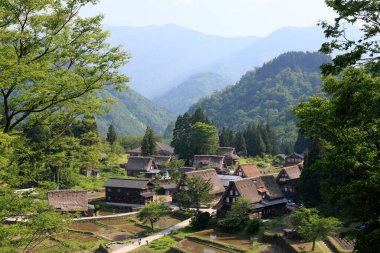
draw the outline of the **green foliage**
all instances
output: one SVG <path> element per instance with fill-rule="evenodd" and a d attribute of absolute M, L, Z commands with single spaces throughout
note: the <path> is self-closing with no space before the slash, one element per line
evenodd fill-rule
<path fill-rule="evenodd" d="M 179 198 L 180 204 L 185 207 L 195 207 L 198 213 L 201 206 L 202 205 L 210 203 L 214 199 L 214 195 L 210 194 L 211 189 L 212 190 L 213 186 L 210 180 L 204 181 L 201 177 L 197 176 L 190 177 L 186 181 L 186 188 L 182 189 Z"/>
<path fill-rule="evenodd" d="M 251 205 L 247 199 L 240 197 L 236 198 L 236 202 L 232 205 L 231 210 L 229 210 L 224 218 L 218 221 L 218 225 L 222 230 L 227 231 L 236 231 L 240 230 L 244 228 L 249 219 L 248 215 L 251 207 Z"/>
<path fill-rule="evenodd" d="M 205 123 L 198 122 L 193 125 L 192 124 L 191 130 L 190 147 L 193 154 L 210 155 L 212 155 L 216 153 L 217 149 L 219 146 L 219 142 L 218 133 L 216 127 Z"/>
<path fill-rule="evenodd" d="M 179 155 L 179 159 L 183 159 L 184 160 L 188 163 L 190 161 L 191 155 L 190 145 L 191 129 L 191 122 L 190 115 L 186 112 L 183 116 L 179 115 L 175 123 L 175 126 L 173 130 L 173 138 L 171 142 L 171 146 L 173 146 L 175 154 Z"/>
<path fill-rule="evenodd" d="M 153 202 L 145 206 L 138 212 L 137 216 L 139 220 L 146 222 L 150 222 L 151 228 L 153 232 L 154 229 L 154 223 L 156 222 L 166 214 L 171 211 L 171 208 L 165 204 Z"/>
<path fill-rule="evenodd" d="M 330 55 L 334 50 L 342 52 L 333 59 L 333 63 L 324 65 L 321 70 L 325 74 L 336 74 L 342 71 L 346 67 L 358 64 L 364 64 L 378 74 L 380 69 L 379 60 L 379 50 L 380 44 L 377 37 L 380 32 L 379 14 L 380 6 L 378 0 L 368 0 L 364 1 L 346 0 L 339 1 L 333 0 L 325 0 L 326 4 L 336 12 L 338 16 L 334 19 L 334 23 L 330 24 L 326 20 L 319 23 L 324 30 L 325 36 L 330 40 L 321 46 L 320 51 Z M 360 37 L 352 35 L 348 29 L 351 25 L 358 25 L 362 33 Z"/>
<path fill-rule="evenodd" d="M 61 232 L 70 224 L 70 217 L 66 215 L 64 216 L 58 213 L 44 201 L 37 199 L 38 196 L 32 194 L 34 192 L 15 194 L 11 189 L 3 189 L 0 193 L 0 252 L 29 252 L 46 240 L 51 236 Z M 21 220 L 20 222 L 9 224 L 4 224 L 4 220 L 8 218 Z M 22 222 L 25 218 L 28 222 Z"/>
<path fill-rule="evenodd" d="M 108 129 L 108 130 L 107 134 L 106 139 L 110 144 L 111 146 L 116 142 L 117 138 L 117 134 L 115 129 L 113 125 L 111 124 Z"/>
<path fill-rule="evenodd" d="M 208 228 L 210 220 L 211 220 L 211 216 L 210 216 L 209 212 L 200 212 L 194 216 L 191 220 L 191 224 L 195 229 L 200 230 Z"/>
<path fill-rule="evenodd" d="M 371 74 L 366 70 L 358 68 L 347 68 L 340 78 L 330 76 L 325 78 L 323 88 L 331 96 L 327 98 L 313 97 L 308 101 L 299 105 L 295 111 L 299 119 L 299 126 L 304 133 L 312 139 L 320 141 L 325 151 L 322 157 L 318 159 L 315 169 L 320 171 L 320 191 L 325 211 L 333 211 L 337 214 L 352 222 L 359 221 L 367 225 L 364 233 L 357 232 L 356 247 L 364 249 L 366 244 L 366 234 L 370 238 L 379 231 L 380 227 L 378 211 L 380 207 L 378 201 L 373 201 L 373 197 L 378 194 L 380 182 L 378 157 L 380 153 L 378 142 L 380 135 L 379 127 L 380 121 L 380 78 Z"/>
<path fill-rule="evenodd" d="M 212 96 L 202 99 L 190 108 L 188 112 L 194 112 L 196 108 L 201 107 L 211 122 L 214 122 L 218 129 L 222 129 L 223 126 L 227 126 L 235 130 L 240 131 L 245 128 L 254 121 L 256 124 L 264 121 L 271 123 L 276 133 L 279 143 L 282 147 L 287 143 L 294 143 L 297 136 L 297 130 L 295 126 L 295 118 L 290 110 L 300 102 L 305 100 L 310 96 L 320 92 L 320 79 L 319 66 L 323 63 L 330 62 L 330 57 L 317 53 L 312 53 L 290 52 L 280 56 L 254 71 L 247 72 L 236 85 L 227 88 L 221 92 L 216 92 Z"/>
<path fill-rule="evenodd" d="M 297 231 L 303 239 L 314 242 L 313 243 L 312 251 L 315 247 L 315 241 L 319 239 L 326 239 L 328 235 L 336 231 L 341 222 L 335 218 L 323 218 L 318 215 L 318 211 L 315 209 L 309 209 L 301 207 L 298 211 L 294 212 L 291 217 L 291 221 L 294 226 L 297 227 Z"/>
<path fill-rule="evenodd" d="M 163 163 L 162 166 L 162 168 L 167 170 L 168 171 L 172 182 L 177 183 L 179 182 L 180 178 L 180 176 L 179 169 L 184 166 L 185 162 L 184 160 L 171 160 L 171 161 Z"/>
<path fill-rule="evenodd" d="M 138 147 L 141 146 L 143 136 L 134 136 L 125 135 L 121 136 L 118 136 L 117 141 L 117 143 L 125 149 L 125 151 L 129 151 L 130 150 Z"/>
<path fill-rule="evenodd" d="M 144 156 L 152 156 L 157 154 L 156 146 L 156 142 L 154 134 L 153 129 L 149 127 L 147 127 L 146 131 L 141 144 L 141 154 Z"/>
<path fill-rule="evenodd" d="M 260 227 L 262 223 L 261 219 L 257 218 L 254 219 L 250 220 L 249 220 L 246 225 L 245 227 L 245 231 L 248 235 L 252 235 L 257 233 L 260 229 Z"/>

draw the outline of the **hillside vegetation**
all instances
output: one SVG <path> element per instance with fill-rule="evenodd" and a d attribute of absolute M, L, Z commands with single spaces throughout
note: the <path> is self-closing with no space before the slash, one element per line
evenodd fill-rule
<path fill-rule="evenodd" d="M 228 87 L 223 91 L 215 93 L 209 97 L 203 98 L 197 103 L 192 106 L 189 111 L 193 112 L 196 108 L 200 107 L 204 110 L 207 117 L 220 129 L 224 126 L 230 127 L 236 130 L 241 130 L 252 122 L 268 121 L 275 129 L 282 145 L 295 142 L 297 135 L 295 124 L 295 118 L 291 110 L 294 107 L 300 102 L 305 100 L 310 96 L 320 92 L 321 77 L 319 68 L 321 64 L 331 61 L 330 57 L 320 53 L 300 52 L 289 52 L 279 56 L 265 64 L 260 68 L 247 72 L 236 85 Z"/>
<path fill-rule="evenodd" d="M 97 116 L 97 122 L 100 134 L 104 136 L 107 131 L 109 125 L 112 123 L 115 128 L 117 133 L 121 135 L 143 135 L 148 125 L 157 133 L 161 135 L 169 123 L 175 120 L 175 114 L 172 113 L 158 106 L 148 99 L 133 90 L 127 90 L 122 92 L 109 91 L 105 91 L 102 93 L 102 97 L 109 98 L 114 100 L 114 104 L 111 105 L 112 110 L 104 116 Z"/>

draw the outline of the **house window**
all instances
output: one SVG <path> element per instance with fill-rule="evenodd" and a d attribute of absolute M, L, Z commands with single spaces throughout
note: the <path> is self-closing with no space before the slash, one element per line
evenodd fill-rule
<path fill-rule="evenodd" d="M 283 188 L 286 193 L 288 191 L 288 187 L 286 186 Z"/>
<path fill-rule="evenodd" d="M 112 189 L 111 188 L 107 188 L 108 193 L 109 192 L 112 192 Z"/>

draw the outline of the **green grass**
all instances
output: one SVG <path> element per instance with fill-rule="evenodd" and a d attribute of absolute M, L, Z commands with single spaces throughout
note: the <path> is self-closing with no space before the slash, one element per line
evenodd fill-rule
<path fill-rule="evenodd" d="M 172 234 L 173 234 L 181 238 L 183 238 L 196 232 L 199 232 L 199 230 L 197 230 L 190 226 L 189 226 L 182 228 L 172 232 Z"/>
<path fill-rule="evenodd" d="M 240 158 L 239 161 L 240 164 L 246 164 L 251 163 L 256 164 L 262 174 L 275 174 L 277 173 L 281 170 L 282 166 L 282 161 L 280 161 L 277 157 L 270 155 L 265 155 L 264 157 L 256 156 L 257 157 L 244 158 Z"/>
<path fill-rule="evenodd" d="M 155 253 L 159 253 L 168 252 L 171 246 L 176 243 L 176 242 L 174 238 L 170 236 L 165 236 L 163 237 L 158 239 L 152 242 L 147 246 L 147 245 L 142 246 L 133 251 L 131 251 L 136 253 L 138 252 Z"/>

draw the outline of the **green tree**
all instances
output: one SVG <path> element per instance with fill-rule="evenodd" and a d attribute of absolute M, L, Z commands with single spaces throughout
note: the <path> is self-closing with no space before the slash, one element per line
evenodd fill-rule
<path fill-rule="evenodd" d="M 299 119 L 298 127 L 311 139 L 321 141 L 325 151 L 323 157 L 318 160 L 319 168 L 323 174 L 320 181 L 322 198 L 327 210 L 335 210 L 336 214 L 351 222 L 361 222 L 367 226 L 363 232 L 353 231 L 356 237 L 355 248 L 361 252 L 372 252 L 380 247 L 377 237 L 380 233 L 380 224 L 378 211 L 380 207 L 379 202 L 373 199 L 379 190 L 380 180 L 380 166 L 378 161 L 380 156 L 380 147 L 378 141 L 380 137 L 379 125 L 380 118 L 380 78 L 363 69 L 351 67 L 345 70 L 340 78 L 329 76 L 324 79 L 323 88 L 330 96 L 325 98 L 315 97 L 310 98 L 308 102 L 302 103 L 294 110 Z"/>
<path fill-rule="evenodd" d="M 231 147 L 235 144 L 233 142 L 234 140 L 234 135 L 233 131 L 229 128 L 225 126 L 224 126 L 221 133 L 219 137 L 219 145 L 222 147 Z"/>
<path fill-rule="evenodd" d="M 182 205 L 187 206 L 191 206 L 196 208 L 196 213 L 198 216 L 201 205 L 204 205 L 209 203 L 214 199 L 214 195 L 210 194 L 211 189 L 212 190 L 213 186 L 210 180 L 206 181 L 204 181 L 201 177 L 197 176 L 193 176 L 195 177 L 188 178 L 186 181 L 186 188 L 182 190 L 179 199 Z"/>
<path fill-rule="evenodd" d="M 11 132 L 21 124 L 29 123 L 36 125 L 44 124 L 47 120 L 63 113 L 68 114 L 81 114 L 85 110 L 93 109 L 100 106 L 99 99 L 95 93 L 106 88 L 121 88 L 128 79 L 118 73 L 118 68 L 126 63 L 128 56 L 117 47 L 110 47 L 106 40 L 109 34 L 103 31 L 101 26 L 102 16 L 83 18 L 78 16 L 79 10 L 85 5 L 96 1 L 90 0 L 76 1 L 72 0 L 52 1 L 43 1 L 37 0 L 23 1 L 5 0 L 0 2 L 0 59 L 1 78 L 0 86 L 2 105 L 1 113 L 3 132 L 7 133 Z"/>
<path fill-rule="evenodd" d="M 156 147 L 156 143 L 154 133 L 152 128 L 148 127 L 147 128 L 145 134 L 142 141 L 141 152 L 143 156 L 151 156 L 157 154 Z"/>
<path fill-rule="evenodd" d="M 179 159 L 181 159 L 185 160 L 187 164 L 189 163 L 191 156 L 190 144 L 191 128 L 191 121 L 190 117 L 188 113 L 186 113 L 182 116 L 178 116 L 177 121 L 176 119 L 175 126 L 173 132 L 173 138 L 171 142 L 171 144 L 174 148 L 174 150 L 175 154 L 179 155 Z"/>
<path fill-rule="evenodd" d="M 171 179 L 174 183 L 178 183 L 180 179 L 180 176 L 179 169 L 184 166 L 185 162 L 184 160 L 171 160 L 173 161 L 163 163 L 162 167 L 163 169 L 168 171 Z"/>
<path fill-rule="evenodd" d="M 377 38 L 380 32 L 380 11 L 380 5 L 378 0 L 367 0 L 363 1 L 347 0 L 325 0 L 326 4 L 336 12 L 338 16 L 334 20 L 333 25 L 326 21 L 320 22 L 326 37 L 330 41 L 323 44 L 320 51 L 330 55 L 333 51 L 345 52 L 333 58 L 333 63 L 323 65 L 322 70 L 323 74 L 338 73 L 348 66 L 364 64 L 378 73 L 380 69 L 379 60 L 380 59 L 379 50 L 380 44 Z M 363 34 L 359 37 L 351 35 L 347 28 L 351 25 L 358 25 Z"/>
<path fill-rule="evenodd" d="M 0 193 L 0 252 L 31 252 L 39 245 L 50 237 L 62 232 L 71 222 L 70 216 L 62 215 L 56 212 L 52 207 L 47 205 L 45 201 L 37 199 L 35 195 L 33 198 L 26 193 L 22 194 L 15 194 L 12 190 L 3 188 Z M 6 218 L 12 218 L 21 220 L 27 217 L 27 222 L 20 221 L 16 223 L 8 224 L 4 224 Z"/>
<path fill-rule="evenodd" d="M 113 125 L 114 124 L 111 124 L 108 129 L 106 140 L 109 142 L 112 147 L 115 142 L 116 142 L 117 138 L 117 134 L 115 129 Z"/>
<path fill-rule="evenodd" d="M 171 211 L 170 207 L 163 203 L 157 203 L 153 202 L 145 206 L 139 211 L 137 215 L 138 219 L 143 221 L 145 222 L 149 222 L 151 226 L 152 232 L 154 229 L 154 223 L 158 221 L 163 216 Z"/>
<path fill-rule="evenodd" d="M 196 109 L 194 113 L 191 117 L 191 122 L 192 124 L 196 124 L 198 122 L 209 124 L 209 122 L 207 118 L 204 113 L 203 109 L 199 107 L 199 108 Z"/>
<path fill-rule="evenodd" d="M 325 239 L 330 234 L 336 231 L 341 222 L 335 218 L 324 218 L 319 216 L 317 209 L 309 209 L 302 207 L 291 215 L 291 220 L 292 224 L 296 227 L 298 232 L 303 239 L 312 241 L 313 244 L 312 249 L 313 252 L 315 248 L 315 244 L 316 240 L 321 239 Z"/>
<path fill-rule="evenodd" d="M 228 211 L 225 217 L 218 222 L 218 224 L 223 230 L 230 231 L 234 231 L 241 230 L 247 223 L 249 219 L 249 213 L 251 206 L 251 205 L 248 200 L 242 197 L 238 197 L 235 203 L 231 206 L 231 210 Z"/>
<path fill-rule="evenodd" d="M 244 136 L 244 134 L 240 132 L 238 132 L 235 137 L 235 144 L 236 150 L 239 155 L 243 155 L 243 156 L 247 155 L 247 145 Z"/>
<path fill-rule="evenodd" d="M 199 122 L 193 125 L 192 124 L 191 133 L 190 146 L 193 154 L 211 155 L 216 153 L 217 149 L 219 145 L 219 139 L 217 130 L 215 126 L 204 123 Z"/>

